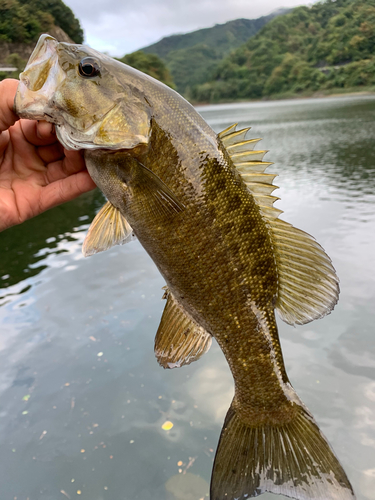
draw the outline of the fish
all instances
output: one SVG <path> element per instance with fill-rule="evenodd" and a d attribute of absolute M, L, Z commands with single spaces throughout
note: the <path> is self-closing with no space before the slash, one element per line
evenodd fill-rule
<path fill-rule="evenodd" d="M 41 36 L 21 76 L 15 100 L 15 110 L 19 116 L 31 119 L 43 119 L 54 123 L 58 139 L 66 149 L 83 150 L 88 172 L 108 200 L 92 222 L 83 245 L 83 255 L 89 256 L 137 238 L 155 263 L 166 283 L 164 297 L 166 303 L 155 338 L 155 356 L 163 368 L 178 368 L 196 361 L 208 351 L 214 337 L 223 352 L 233 376 L 235 392 L 224 422 L 214 461 L 210 490 L 210 500 L 242 500 L 268 492 L 302 500 L 352 500 L 356 496 L 347 476 L 311 413 L 294 390 L 286 373 L 274 311 L 289 325 L 302 325 L 331 313 L 338 299 L 339 281 L 330 258 L 313 237 L 279 218 L 281 211 L 274 207 L 275 174 L 265 172 L 271 163 L 264 160 L 265 150 L 255 149 L 260 139 L 246 139 L 249 128 L 239 129 L 234 125 L 216 134 L 193 107 L 175 91 L 150 77 L 87 46 L 59 42 L 49 35 Z"/>

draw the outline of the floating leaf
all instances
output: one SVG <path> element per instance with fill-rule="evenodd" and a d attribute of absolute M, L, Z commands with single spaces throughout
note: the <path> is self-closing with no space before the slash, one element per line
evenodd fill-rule
<path fill-rule="evenodd" d="M 31 395 L 30 394 L 26 394 L 28 395 L 23 396 L 22 400 L 24 401 L 28 401 L 30 399 Z"/>
<path fill-rule="evenodd" d="M 162 429 L 167 431 L 173 428 L 174 424 L 171 421 L 167 421 L 162 425 Z"/>

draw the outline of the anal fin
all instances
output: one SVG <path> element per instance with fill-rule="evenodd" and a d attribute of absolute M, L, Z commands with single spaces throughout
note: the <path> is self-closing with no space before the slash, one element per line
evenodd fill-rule
<path fill-rule="evenodd" d="M 201 357 L 210 348 L 212 341 L 211 335 L 198 325 L 184 309 L 182 305 L 177 302 L 171 293 L 167 290 L 163 298 L 168 299 L 166 304 L 161 320 L 155 339 L 155 354 L 160 365 L 166 368 L 173 368 L 187 365 Z"/>

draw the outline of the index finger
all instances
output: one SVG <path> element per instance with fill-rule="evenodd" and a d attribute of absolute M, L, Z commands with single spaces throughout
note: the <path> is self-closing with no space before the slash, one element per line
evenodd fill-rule
<path fill-rule="evenodd" d="M 0 132 L 7 130 L 11 126 L 20 118 L 16 114 L 13 109 L 14 104 L 14 100 L 16 93 L 18 85 L 18 80 L 12 79 L 6 79 L 0 82 Z"/>
<path fill-rule="evenodd" d="M 53 144 L 58 141 L 56 136 L 54 132 L 54 126 L 50 123 L 43 121 L 38 122 L 34 120 L 22 119 L 20 123 L 21 125 L 22 131 L 27 141 L 31 144 L 35 146 L 44 146 Z"/>

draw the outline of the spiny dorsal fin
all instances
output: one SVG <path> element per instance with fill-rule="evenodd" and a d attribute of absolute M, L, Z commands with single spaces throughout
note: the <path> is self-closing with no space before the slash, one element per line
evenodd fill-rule
<path fill-rule="evenodd" d="M 219 137 L 223 140 L 225 137 L 225 143 L 226 147 L 228 147 L 239 142 L 240 142 L 244 141 L 247 133 L 250 129 L 250 127 L 236 131 L 233 132 L 233 127 L 236 127 L 236 125 L 229 127 L 229 129 L 225 129 L 229 132 L 225 134 L 226 131 L 219 133 Z"/>
<path fill-rule="evenodd" d="M 223 140 L 224 137 L 232 135 L 235 131 L 238 124 L 239 123 L 236 123 L 230 126 L 226 129 L 219 133 L 218 135 L 221 140 Z M 247 130 L 249 130 L 248 128 Z"/>
<path fill-rule="evenodd" d="M 257 143 L 262 139 L 258 138 L 257 139 L 245 140 L 234 143 L 231 145 L 226 146 L 227 151 L 231 153 L 229 154 L 234 154 L 244 152 L 252 151 Z"/>
<path fill-rule="evenodd" d="M 132 234 L 132 229 L 124 217 L 117 208 L 116 208 L 109 201 L 103 206 L 94 219 L 90 227 L 83 244 L 82 252 L 85 257 L 104 251 L 115 245 L 127 243 L 136 237 Z"/>
<path fill-rule="evenodd" d="M 337 302 L 339 292 L 338 279 L 330 259 L 322 248 L 313 237 L 278 218 L 282 211 L 273 207 L 273 203 L 279 199 L 271 194 L 277 187 L 272 183 L 277 174 L 266 174 L 265 170 L 273 163 L 262 161 L 266 151 L 254 151 L 253 147 L 260 139 L 246 141 L 245 137 L 248 129 L 236 130 L 236 125 L 232 125 L 218 135 L 245 183 L 258 205 L 263 216 L 267 221 L 274 250 L 278 274 L 278 296 L 276 306 L 279 314 L 284 321 L 290 324 L 304 324 L 328 314 L 333 308 Z"/>
<path fill-rule="evenodd" d="M 203 354 L 209 350 L 212 342 L 212 336 L 196 323 L 184 309 L 182 305 L 178 303 L 170 292 L 166 290 L 164 297 L 167 301 L 161 320 L 155 339 L 155 354 L 160 365 L 166 368 L 170 368 L 181 367 L 199 359 Z"/>

